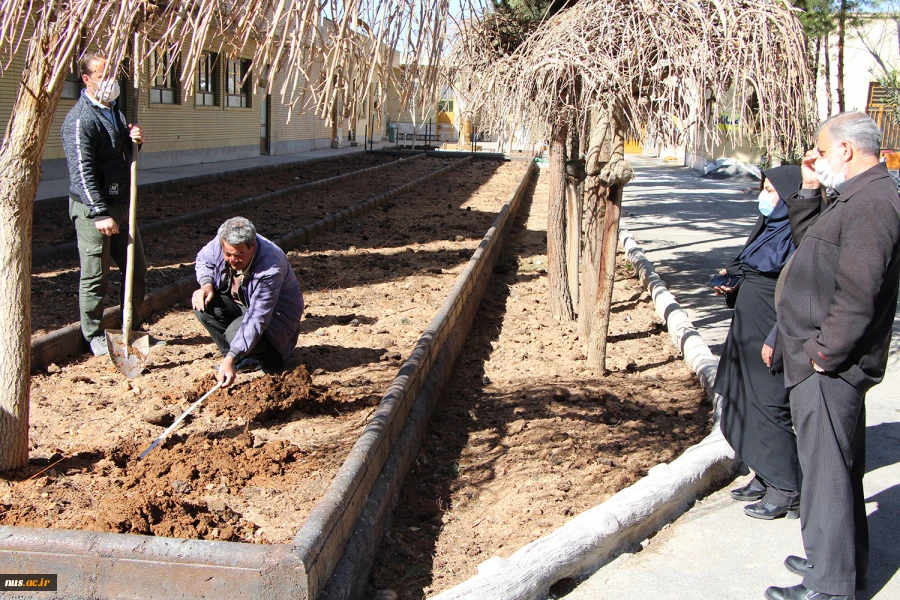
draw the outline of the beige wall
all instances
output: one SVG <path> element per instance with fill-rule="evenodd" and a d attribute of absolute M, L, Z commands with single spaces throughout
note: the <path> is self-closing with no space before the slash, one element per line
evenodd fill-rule
<path fill-rule="evenodd" d="M 250 74 L 250 107 L 227 107 L 224 98 L 226 53 L 222 52 L 215 73 L 217 106 L 197 106 L 193 95 L 185 100 L 179 90 L 179 104 L 158 104 L 150 102 L 150 89 L 147 69 L 142 75 L 138 119 L 147 132 L 140 163 L 142 169 L 251 157 L 260 155 L 260 113 L 262 106 L 262 91 L 256 88 L 255 74 Z M 300 152 L 331 145 L 332 128 L 310 110 L 300 116 L 295 111 L 289 120 L 290 107 L 281 103 L 280 87 L 285 77 L 283 73 L 277 76 L 270 102 L 270 149 L 273 154 Z M 43 165 L 45 178 L 64 178 L 67 172 L 59 129 L 66 115 L 77 100 L 62 98 L 59 103 L 45 148 Z M 0 81 L 0 117 L 5 124 L 10 117 L 24 67 L 25 44 L 23 45 Z M 131 120 L 133 88 L 130 83 L 120 78 L 126 105 L 127 118 Z M 215 40 L 207 47 L 218 50 L 220 45 Z M 358 139 L 363 138 L 360 130 Z"/>

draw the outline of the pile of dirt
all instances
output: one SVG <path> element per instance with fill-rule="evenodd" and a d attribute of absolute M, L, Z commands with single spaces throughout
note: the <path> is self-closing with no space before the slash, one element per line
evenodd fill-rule
<path fill-rule="evenodd" d="M 67 522 L 65 526 L 78 529 L 184 538 L 253 541 L 257 526 L 231 507 L 223 497 L 252 486 L 268 487 L 276 481 L 306 468 L 300 448 L 284 440 L 265 441 L 245 426 L 230 429 L 172 437 L 141 460 L 137 459 L 146 445 L 122 438 L 110 448 L 82 451 L 57 463 L 45 474 L 34 467 L 18 474 L 27 478 L 19 483 L 19 492 L 34 499 L 32 503 L 0 504 L 4 524 L 44 527 L 59 526 L 57 516 L 77 505 L 85 513 Z M 311 378 L 303 365 L 277 376 L 258 378 L 245 385 L 218 391 L 211 396 L 206 410 L 234 421 L 263 423 L 312 405 Z M 90 472 L 99 476 L 91 484 L 92 492 L 86 495 L 65 475 Z M 201 381 L 195 390 L 184 395 L 184 400 L 192 402 L 215 382 L 210 376 Z"/>
<path fill-rule="evenodd" d="M 278 478 L 299 467 L 300 449 L 281 440 L 257 446 L 250 431 L 244 430 L 232 436 L 192 434 L 183 441 L 166 448 L 154 450 L 142 461 L 136 463 L 133 445 L 128 444 L 129 462 L 118 468 L 124 498 L 104 496 L 99 503 L 95 522 L 86 521 L 78 528 L 193 539 L 215 539 L 235 541 L 252 541 L 257 526 L 233 510 L 223 499 L 201 496 L 206 492 L 227 494 L 250 485 L 264 485 L 272 478 Z M 122 447 L 110 451 L 107 458 L 122 454 Z"/>
<path fill-rule="evenodd" d="M 223 393 L 211 395 L 208 410 L 216 417 L 222 416 L 226 418 L 242 417 L 248 421 L 263 422 L 287 415 L 296 410 L 306 413 L 310 408 L 315 413 L 321 412 L 314 408 L 316 399 L 320 396 L 320 391 L 311 389 L 312 379 L 303 364 L 296 368 L 274 376 L 255 379 L 245 385 L 226 388 Z M 207 380 L 209 388 L 215 383 L 215 378 L 210 374 Z"/>

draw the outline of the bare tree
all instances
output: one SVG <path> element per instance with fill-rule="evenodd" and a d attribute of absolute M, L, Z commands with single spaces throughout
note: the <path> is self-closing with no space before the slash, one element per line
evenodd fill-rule
<path fill-rule="evenodd" d="M 154 52 L 165 51 L 182 56 L 181 89 L 186 98 L 193 93 L 194 73 L 200 57 L 211 40 L 224 40 L 232 56 L 252 54 L 254 65 L 271 65 L 271 73 L 287 72 L 279 97 L 297 111 L 309 109 L 328 120 L 340 100 L 355 107 L 372 88 L 399 90 L 402 106 L 436 96 L 438 77 L 437 70 L 449 21 L 447 0 L 300 1 L 258 0 L 5 0 L 0 3 L 0 48 L 7 57 L 24 50 L 26 59 L 18 94 L 0 151 L 0 219 L 6 228 L 0 242 L 0 280 L 7 298 L 0 308 L 0 471 L 21 466 L 27 461 L 30 352 L 30 305 L 31 235 L 33 202 L 41 174 L 40 161 L 63 85 L 74 58 L 90 46 L 105 50 L 111 69 L 122 63 L 128 42 L 136 32 L 149 41 L 133 58 L 144 72 L 142 62 Z M 343 76 L 354 62 L 360 70 L 352 79 Z M 271 93 L 276 77 L 268 77 L 266 92 Z M 401 51 L 406 64 L 402 70 L 397 63 Z M 12 61 L 3 60 L 0 69 L 6 69 Z"/>
<path fill-rule="evenodd" d="M 806 61 L 807 51 L 795 9 L 777 0 L 686 0 L 622 3 L 615 0 L 582 0 L 548 18 L 510 49 L 494 42 L 494 23 L 487 19 L 467 22 L 447 63 L 448 75 L 472 112 L 478 112 L 489 131 L 515 114 L 536 139 L 549 139 L 561 113 L 571 114 L 582 122 L 591 110 L 616 106 L 611 140 L 653 135 L 659 144 L 678 144 L 688 131 L 709 142 L 716 142 L 724 134 L 705 116 L 729 110 L 741 125 L 727 133 L 740 141 L 747 137 L 773 155 L 802 155 L 814 118 L 811 80 Z M 607 196 L 607 212 L 617 204 L 613 188 L 628 181 L 613 177 L 594 181 L 588 169 L 586 212 L 597 211 L 593 203 Z M 606 231 L 618 230 L 616 214 L 606 214 Z M 627 173 L 616 165 L 614 156 L 605 168 L 611 173 Z M 605 334 L 591 330 L 592 343 L 605 343 Z M 579 302 L 581 329 L 589 306 Z M 591 311 L 592 316 L 609 312 L 609 305 Z M 590 235 L 585 238 L 586 253 L 593 250 Z M 611 296 L 605 289 L 602 303 L 609 304 Z M 590 347 L 588 352 L 600 356 L 600 350 Z M 583 277 L 581 285 L 589 285 L 589 277 Z M 551 299 L 551 307 L 561 300 Z"/>

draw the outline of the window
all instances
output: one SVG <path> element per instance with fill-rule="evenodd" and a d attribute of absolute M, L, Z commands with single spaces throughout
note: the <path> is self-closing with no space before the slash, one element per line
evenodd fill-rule
<path fill-rule="evenodd" d="M 453 100 L 441 100 L 439 103 L 439 112 L 453 112 Z"/>
<path fill-rule="evenodd" d="M 198 67 L 195 100 L 195 104 L 199 106 L 216 106 L 216 101 L 215 97 L 217 78 L 217 55 L 214 53 L 206 53 L 199 58 Z"/>
<path fill-rule="evenodd" d="M 73 57 L 73 63 L 64 83 L 61 98 L 72 99 L 78 99 L 80 95 L 83 84 L 80 74 L 80 68 L 78 59 Z"/>
<path fill-rule="evenodd" d="M 239 59 L 228 59 L 226 67 L 226 106 L 231 107 L 250 107 L 250 102 L 248 90 L 249 86 L 249 78 L 244 82 L 244 77 L 249 70 L 250 61 Z"/>
<path fill-rule="evenodd" d="M 151 53 L 149 57 L 151 90 L 150 91 L 150 102 L 156 104 L 175 104 L 177 100 L 176 83 L 177 79 L 176 66 L 176 56 L 173 51 L 163 48 L 159 48 Z"/>

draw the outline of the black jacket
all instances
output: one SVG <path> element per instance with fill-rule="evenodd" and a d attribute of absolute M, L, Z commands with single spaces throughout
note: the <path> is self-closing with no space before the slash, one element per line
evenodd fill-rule
<path fill-rule="evenodd" d="M 82 90 L 81 97 L 65 118 L 61 132 L 69 173 L 71 198 L 88 206 L 92 219 L 108 218 L 107 205 L 128 202 L 130 187 L 130 163 L 132 159 L 132 141 L 128 132 L 128 126 L 116 103 L 111 105 L 118 122 L 117 130 Z"/>
<path fill-rule="evenodd" d="M 787 388 L 799 383 L 815 372 L 810 361 L 864 391 L 881 381 L 885 371 L 900 283 L 900 195 L 884 164 L 879 164 L 851 179 L 842 191 L 802 233 L 802 241 L 784 275 L 784 287 L 777 302 L 777 335 L 773 368 L 783 363 Z"/>

